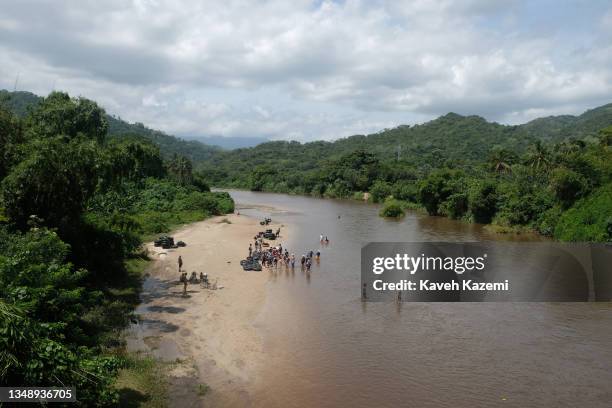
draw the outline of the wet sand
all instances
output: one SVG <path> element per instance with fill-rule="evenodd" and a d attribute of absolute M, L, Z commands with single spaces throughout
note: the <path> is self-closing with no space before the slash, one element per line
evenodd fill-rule
<path fill-rule="evenodd" d="M 262 338 L 253 324 L 264 303 L 269 272 L 244 271 L 239 262 L 248 255 L 248 247 L 257 232 L 266 228 L 276 229 L 281 226 L 281 237 L 273 243 L 285 243 L 288 234 L 286 226 L 274 223 L 264 228 L 256 218 L 231 214 L 213 218 L 187 226 L 171 234 L 176 241 L 186 241 L 187 247 L 165 250 L 146 244 L 153 261 L 148 271 L 150 275 L 144 285 L 142 305 L 137 309 L 140 319 L 140 339 L 152 353 L 162 359 L 182 361 L 169 373 L 171 378 L 170 397 L 173 406 L 246 406 L 251 405 L 249 387 L 253 384 L 263 358 Z M 182 295 L 183 285 L 179 284 L 178 255 L 184 260 L 183 269 L 190 276 L 192 271 L 208 273 L 209 281 L 217 284 L 217 290 L 206 289 L 198 284 L 189 284 L 187 297 Z M 196 395 L 200 382 L 210 387 L 204 396 Z"/>

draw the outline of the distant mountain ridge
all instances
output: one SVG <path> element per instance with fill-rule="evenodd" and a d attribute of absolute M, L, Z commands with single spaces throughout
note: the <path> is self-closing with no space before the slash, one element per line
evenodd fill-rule
<path fill-rule="evenodd" d="M 570 115 L 551 116 L 535 119 L 518 127 L 527 134 L 533 136 L 538 136 L 543 140 L 559 141 L 571 137 L 580 138 L 595 134 L 601 129 L 611 124 L 612 116 L 612 103 L 588 110 L 578 116 Z"/>
<path fill-rule="evenodd" d="M 504 125 L 486 120 L 479 116 L 464 116 L 454 113 L 450 113 L 425 123 L 412 126 L 405 125 L 368 135 L 356 135 L 330 142 L 320 141 L 306 143 L 279 141 L 265 143 L 249 148 L 216 153 L 209 161 L 201 163 L 199 168 L 210 177 L 211 185 L 245 187 L 244 174 L 253 174 L 254 169 L 275 174 L 282 180 L 285 175 L 292 175 L 287 182 L 287 186 L 280 189 L 290 190 L 302 181 L 294 178 L 296 173 L 306 177 L 314 171 L 325 168 L 327 164 L 340 160 L 345 156 L 360 149 L 373 154 L 383 161 L 393 161 L 397 163 L 396 167 L 409 166 L 422 170 L 449 166 L 469 168 L 480 164 L 496 149 L 505 149 L 522 155 L 528 147 L 538 141 L 548 144 L 556 143 L 569 138 L 595 139 L 599 130 L 612 125 L 612 103 L 575 116 L 569 115 L 537 119 L 522 125 Z"/>
<path fill-rule="evenodd" d="M 452 112 L 425 123 L 411 126 L 405 125 L 368 135 L 355 135 L 330 142 L 320 141 L 305 143 L 285 141 L 267 141 L 257 138 L 251 140 L 257 146 L 245 147 L 239 145 L 251 142 L 250 138 L 228 138 L 217 136 L 195 140 L 185 140 L 147 127 L 140 123 L 130 124 L 117 117 L 108 115 L 110 137 L 118 137 L 128 134 L 138 135 L 158 145 L 165 156 L 180 154 L 189 158 L 196 164 L 206 162 L 205 167 L 217 171 L 229 162 L 235 167 L 232 172 L 271 160 L 289 160 L 299 167 L 311 167 L 322 161 L 359 149 L 363 149 L 382 156 L 392 156 L 397 155 L 403 159 L 411 158 L 415 161 L 426 163 L 437 163 L 447 160 L 463 163 L 481 159 L 495 148 L 504 148 L 520 152 L 537 140 L 551 144 L 570 138 L 586 138 L 595 136 L 599 129 L 612 125 L 612 103 L 585 111 L 582 115 L 566 115 L 538 118 L 521 125 L 503 125 L 475 115 L 463 116 Z M 26 114 L 28 107 L 37 105 L 41 98 L 29 92 L 11 92 L 0 89 L 0 101 L 21 116 Z M 233 149 L 226 152 L 220 148 Z M 211 142 L 206 144 L 200 141 Z"/>
<path fill-rule="evenodd" d="M 198 137 L 191 139 L 208 145 L 220 147 L 224 149 L 229 150 L 240 148 L 254 147 L 259 144 L 268 142 L 271 140 L 263 137 L 248 137 L 234 136 L 230 137 L 224 136 L 205 136 L 203 137 Z"/>

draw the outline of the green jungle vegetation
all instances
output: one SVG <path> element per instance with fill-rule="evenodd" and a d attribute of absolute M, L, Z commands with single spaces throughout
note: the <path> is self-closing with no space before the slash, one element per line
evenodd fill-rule
<path fill-rule="evenodd" d="M 612 236 L 612 103 L 580 114 L 543 118 L 518 126 L 499 125 L 475 116 L 463 116 L 451 113 L 422 125 L 402 126 L 366 136 L 359 135 L 331 142 L 267 142 L 254 147 L 225 151 L 193 141 L 186 141 L 106 114 L 95 102 L 56 91 L 44 98 L 25 92 L 0 92 L 0 385 L 43 385 L 70 384 L 78 387 L 80 405 L 115 406 L 125 399 L 117 385 L 117 373 L 123 373 L 121 383 L 137 383 L 141 389 L 163 389 L 152 361 L 122 354 L 119 333 L 126 325 L 136 304 L 146 257 L 139 251 L 142 241 L 180 224 L 234 211 L 234 203 L 227 193 L 211 193 L 208 185 L 297 194 L 361 199 L 367 191 L 372 201 L 382 203 L 381 217 L 400 217 L 410 208 L 434 215 L 491 224 L 501 231 L 533 230 L 563 241 L 611 242 Z M 126 379 L 126 372 L 138 374 Z"/>
<path fill-rule="evenodd" d="M 147 128 L 140 124 L 129 124 L 117 118 L 109 117 L 110 138 L 146 140 L 158 146 L 168 160 L 178 151 L 192 159 L 193 166 L 207 183 L 212 186 L 341 198 L 362 198 L 367 191 L 372 201 L 384 203 L 380 216 L 399 217 L 408 209 L 423 210 L 430 214 L 489 224 L 499 232 L 529 230 L 564 241 L 608 241 L 612 239 L 611 161 L 610 140 L 612 121 L 612 103 L 576 115 L 567 115 L 538 118 L 522 125 L 510 126 L 489 122 L 478 116 L 466 116 L 450 113 L 422 125 L 401 126 L 369 135 L 358 135 L 330 142 L 320 141 L 305 143 L 282 141 L 266 142 L 250 148 L 223 150 L 192 141 L 188 142 Z M 22 116 L 42 99 L 30 93 L 0 91 L 0 99 Z M 145 222 L 152 229 L 157 222 Z"/>
<path fill-rule="evenodd" d="M 200 162 L 209 158 L 216 152 L 221 149 L 217 147 L 208 145 L 195 141 L 187 141 L 164 133 L 160 131 L 151 129 L 140 123 L 129 123 L 116 116 L 105 114 L 107 125 L 107 139 L 120 138 L 122 139 L 128 136 L 148 141 L 158 146 L 162 155 L 165 159 L 169 159 L 176 155 L 183 156 L 194 163 Z M 43 98 L 30 92 L 22 91 L 10 92 L 6 90 L 0 90 L 0 105 L 4 106 L 17 116 L 23 118 L 43 100 Z"/>
<path fill-rule="evenodd" d="M 72 98 L 65 93 L 54 92 L 45 98 L 12 98 L 13 94 L 4 92 L 0 100 L 12 99 L 12 103 L 0 107 L 0 385 L 41 386 L 71 385 L 76 387 L 80 406 L 117 406 L 122 396 L 115 383 L 118 372 L 135 368 L 134 359 L 121 352 L 120 332 L 129 322 L 133 308 L 137 303 L 146 256 L 140 250 L 142 240 L 152 234 L 169 231 L 172 226 L 234 211 L 234 204 L 228 193 L 211 193 L 202 175 L 194 171 L 190 159 L 176 153 L 165 157 L 148 136 L 128 129 L 124 135 L 109 137 L 109 118 L 96 103 L 84 98 Z"/>
<path fill-rule="evenodd" d="M 406 209 L 422 209 L 431 215 L 495 225 L 495 230 L 515 232 L 530 230 L 565 241 L 582 241 L 603 242 L 612 240 L 612 151 L 610 147 L 612 136 L 612 103 L 586 112 L 579 116 L 564 116 L 541 118 L 520 126 L 508 126 L 488 122 L 479 116 L 463 116 L 451 113 L 422 125 L 402 126 L 366 136 L 359 135 L 331 142 L 319 141 L 305 144 L 281 141 L 265 143 L 252 148 L 218 152 L 209 159 L 196 165 L 206 176 L 211 185 L 265 191 L 343 198 L 362 198 L 367 191 L 372 201 L 384 203 L 380 216 L 401 217 Z"/>

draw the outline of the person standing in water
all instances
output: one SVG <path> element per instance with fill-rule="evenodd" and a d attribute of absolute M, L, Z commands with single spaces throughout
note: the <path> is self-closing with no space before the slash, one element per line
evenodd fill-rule
<path fill-rule="evenodd" d="M 181 256 L 179 254 L 178 261 L 178 271 L 181 272 L 183 264 L 183 261 Z"/>

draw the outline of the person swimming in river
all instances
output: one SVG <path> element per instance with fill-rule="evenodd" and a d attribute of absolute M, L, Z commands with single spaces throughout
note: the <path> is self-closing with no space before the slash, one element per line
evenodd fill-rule
<path fill-rule="evenodd" d="M 316 253 L 316 260 L 318 261 L 320 260 L 320 256 L 321 254 L 319 250 L 317 250 Z"/>

